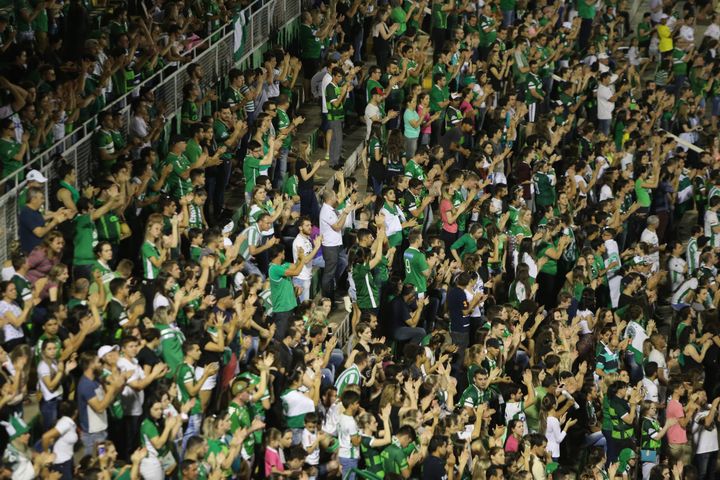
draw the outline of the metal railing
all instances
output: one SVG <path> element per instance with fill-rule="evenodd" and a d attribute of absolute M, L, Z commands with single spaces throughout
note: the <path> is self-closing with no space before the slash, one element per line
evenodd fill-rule
<path fill-rule="evenodd" d="M 244 17 L 243 34 L 239 60 L 234 61 L 234 21 L 229 22 L 203 40 L 185 55 L 192 55 L 193 62 L 202 65 L 205 74 L 201 87 L 213 87 L 216 82 L 223 79 L 232 67 L 247 63 L 254 54 L 266 46 L 272 31 L 287 27 L 300 16 L 301 0 L 256 0 L 239 14 Z M 95 129 L 94 119 L 88 121 L 48 149 L 25 164 L 21 170 L 0 181 L 0 192 L 5 192 L 0 198 L 0 262 L 5 261 L 9 256 L 12 242 L 18 237 L 18 196 L 25 187 L 25 182 L 15 181 L 19 175 L 33 169 L 41 171 L 48 180 L 45 185 L 46 209 L 51 203 L 51 196 L 58 179 L 53 164 L 54 155 L 61 153 L 66 162 L 75 166 L 77 187 L 89 180 L 97 158 L 93 145 Z M 165 105 L 166 133 L 175 128 L 182 104 L 182 89 L 189 79 L 187 68 L 189 63 L 173 71 L 166 68 L 144 81 L 138 88 L 153 87 L 156 103 Z M 127 138 L 131 117 L 130 104 L 132 97 L 132 91 L 105 107 L 120 112 L 123 120 L 121 131 Z"/>

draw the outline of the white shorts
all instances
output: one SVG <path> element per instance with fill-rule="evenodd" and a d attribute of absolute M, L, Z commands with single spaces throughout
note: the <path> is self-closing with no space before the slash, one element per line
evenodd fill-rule
<path fill-rule="evenodd" d="M 216 385 L 217 381 L 217 373 L 206 379 L 201 388 L 201 391 L 210 391 L 214 389 Z M 204 368 L 200 367 L 195 367 L 195 379 L 198 380 L 201 378 L 204 372 Z"/>

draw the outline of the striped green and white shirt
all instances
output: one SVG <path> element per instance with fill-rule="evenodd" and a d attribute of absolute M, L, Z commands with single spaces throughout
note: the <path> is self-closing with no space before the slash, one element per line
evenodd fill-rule
<path fill-rule="evenodd" d="M 699 254 L 697 242 L 697 238 L 691 237 L 688 242 L 686 250 L 686 259 L 688 266 L 688 272 L 691 274 L 695 272 L 699 265 Z"/>
<path fill-rule="evenodd" d="M 240 247 L 240 254 L 245 260 L 249 260 L 252 256 L 250 253 L 250 249 L 251 245 L 256 247 L 262 245 L 262 236 L 256 224 L 252 224 L 243 231 L 242 234 L 246 235 L 246 239 L 243 242 Z"/>
<path fill-rule="evenodd" d="M 360 385 L 362 377 L 361 373 L 357 365 L 353 364 L 353 365 L 341 373 L 339 377 L 336 379 L 335 386 L 339 398 L 341 396 L 345 388 L 349 385 Z"/>

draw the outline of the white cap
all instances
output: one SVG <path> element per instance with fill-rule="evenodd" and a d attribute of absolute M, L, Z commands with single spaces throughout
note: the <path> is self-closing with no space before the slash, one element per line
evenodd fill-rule
<path fill-rule="evenodd" d="M 602 52 L 604 53 L 599 53 L 597 56 L 598 60 L 608 59 L 609 58 L 607 54 L 607 53 Z"/>
<path fill-rule="evenodd" d="M 34 169 L 35 170 L 31 170 L 26 176 L 26 180 L 36 182 L 40 183 L 44 183 L 47 182 L 47 178 L 39 171 Z"/>
<path fill-rule="evenodd" d="M 104 345 L 99 348 L 97 354 L 101 360 L 104 356 L 113 351 L 119 351 L 119 346 L 117 345 L 110 346 L 108 345 Z"/>
<path fill-rule="evenodd" d="M 572 29 L 572 23 L 570 22 L 563 22 L 562 25 L 562 27 L 568 29 Z"/>

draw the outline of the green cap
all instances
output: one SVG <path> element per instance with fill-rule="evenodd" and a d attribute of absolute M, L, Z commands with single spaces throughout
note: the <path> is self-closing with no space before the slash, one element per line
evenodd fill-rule
<path fill-rule="evenodd" d="M 0 422 L 5 428 L 9 436 L 11 441 L 29 432 L 30 428 L 28 426 L 23 420 L 22 418 L 14 414 L 9 420 L 9 422 Z"/>

